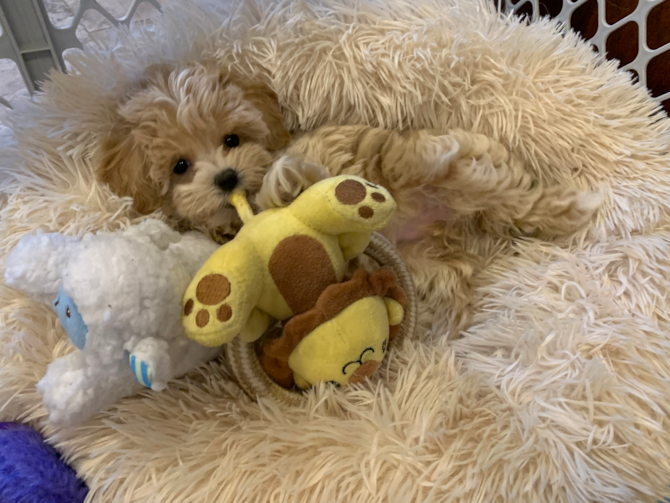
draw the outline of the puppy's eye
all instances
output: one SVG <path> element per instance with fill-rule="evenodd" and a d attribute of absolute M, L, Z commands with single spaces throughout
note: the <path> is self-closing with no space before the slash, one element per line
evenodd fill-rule
<path fill-rule="evenodd" d="M 224 137 L 224 143 L 226 147 L 230 148 L 234 148 L 238 146 L 239 146 L 240 142 L 238 135 L 232 134 L 234 135 L 229 135 Z"/>
<path fill-rule="evenodd" d="M 173 169 L 173 172 L 178 175 L 183 175 L 187 171 L 189 167 L 189 162 L 184 159 L 179 159 L 175 165 Z"/>

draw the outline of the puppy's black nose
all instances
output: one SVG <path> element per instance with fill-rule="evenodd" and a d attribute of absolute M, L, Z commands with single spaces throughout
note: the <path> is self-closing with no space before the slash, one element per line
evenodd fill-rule
<path fill-rule="evenodd" d="M 237 186 L 239 179 L 236 170 L 232 168 L 227 168 L 221 172 L 216 175 L 214 181 L 215 185 L 219 187 L 222 191 L 231 191 Z"/>

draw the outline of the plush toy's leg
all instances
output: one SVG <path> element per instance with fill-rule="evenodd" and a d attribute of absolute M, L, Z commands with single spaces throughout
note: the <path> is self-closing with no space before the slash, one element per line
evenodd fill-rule
<path fill-rule="evenodd" d="M 130 354 L 129 359 L 130 368 L 137 381 L 141 384 L 156 391 L 162 391 L 167 386 L 167 382 L 172 378 L 172 369 L 171 360 L 168 351 L 168 345 L 166 341 L 151 337 L 141 340 Z"/>
<path fill-rule="evenodd" d="M 261 293 L 263 281 L 259 258 L 252 244 L 238 236 L 215 252 L 200 270 L 189 286 L 184 296 L 182 321 L 188 337 L 200 344 L 209 347 L 221 346 L 240 334 L 247 323 L 248 318 Z"/>
<path fill-rule="evenodd" d="M 178 339 L 169 341 L 153 338 L 142 339 L 129 355 L 129 365 L 137 382 L 155 391 L 162 391 L 166 388 L 169 381 L 179 377 L 200 365 L 211 360 L 220 354 L 220 348 L 208 348 L 200 345 L 184 337 L 179 337 Z"/>
<path fill-rule="evenodd" d="M 295 385 L 299 388 L 302 389 L 307 389 L 311 387 L 311 386 L 304 378 L 299 375 L 294 373 L 293 376 Z"/>
<path fill-rule="evenodd" d="M 340 248 L 341 248 L 345 260 L 349 260 L 361 254 L 367 247 L 370 241 L 371 233 L 369 232 L 355 233 L 345 233 L 338 236 Z"/>
<path fill-rule="evenodd" d="M 240 333 L 240 337 L 245 343 L 253 342 L 260 338 L 267 329 L 270 323 L 270 318 L 268 314 L 256 308 L 253 308 L 246 324 Z"/>
<path fill-rule="evenodd" d="M 136 393 L 142 388 L 135 380 L 128 364 L 128 360 L 124 358 L 107 363 L 91 354 L 84 355 L 84 351 L 76 351 L 51 363 L 44 378 L 37 385 L 38 392 L 42 395 L 44 405 L 50 411 L 50 421 L 55 424 L 73 425 L 84 421 L 100 411 L 115 403 L 122 398 Z"/>
<path fill-rule="evenodd" d="M 388 315 L 389 325 L 393 326 L 401 323 L 404 316 L 404 308 L 400 303 L 393 299 L 386 297 L 383 299 L 387 307 Z"/>

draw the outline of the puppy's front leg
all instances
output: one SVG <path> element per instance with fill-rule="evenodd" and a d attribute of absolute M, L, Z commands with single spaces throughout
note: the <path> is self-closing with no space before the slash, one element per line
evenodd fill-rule
<path fill-rule="evenodd" d="M 294 200 L 299 194 L 312 185 L 330 176 L 327 169 L 320 164 L 309 162 L 297 155 L 285 155 L 275 161 L 264 177 L 262 186 L 256 198 L 256 202 L 262 210 L 286 206 Z"/>

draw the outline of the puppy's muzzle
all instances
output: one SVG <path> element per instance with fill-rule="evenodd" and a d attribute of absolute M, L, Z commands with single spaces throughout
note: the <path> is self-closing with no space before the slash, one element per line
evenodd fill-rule
<path fill-rule="evenodd" d="M 215 176 L 214 180 L 214 184 L 224 192 L 231 192 L 237 186 L 239 182 L 239 178 L 237 172 L 234 168 L 226 168 Z"/>

